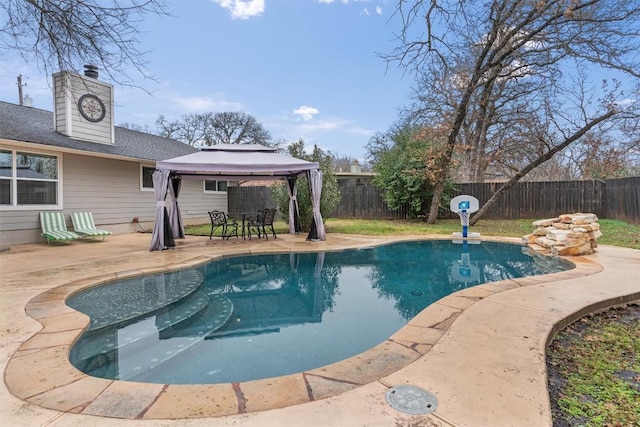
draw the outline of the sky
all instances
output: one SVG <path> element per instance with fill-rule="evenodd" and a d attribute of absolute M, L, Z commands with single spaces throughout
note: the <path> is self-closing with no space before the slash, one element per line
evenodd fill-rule
<path fill-rule="evenodd" d="M 147 53 L 147 69 L 157 81 L 137 80 L 148 91 L 114 84 L 115 124 L 130 123 L 156 130 L 155 120 L 162 114 L 169 120 L 179 119 L 183 114 L 194 113 L 238 111 L 252 115 L 269 131 L 274 141 L 281 140 L 291 143 L 303 139 L 308 150 L 314 145 L 338 155 L 365 160 L 367 143 L 376 132 L 386 132 L 397 119 L 399 109 L 408 103 L 413 78 L 394 63 L 387 63 L 379 54 L 389 54 L 399 44 L 395 37 L 399 29 L 398 19 L 392 17 L 397 0 L 166 0 L 172 17 L 147 16 L 141 29 L 139 50 Z M 51 79 L 40 71 L 35 64 L 26 64 L 16 56 L 0 62 L 0 100 L 18 104 L 17 75 L 22 74 L 23 92 L 33 99 L 33 107 L 52 111 Z"/>

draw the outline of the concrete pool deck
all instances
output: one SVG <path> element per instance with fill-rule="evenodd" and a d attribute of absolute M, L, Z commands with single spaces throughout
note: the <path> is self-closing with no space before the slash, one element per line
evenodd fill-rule
<path fill-rule="evenodd" d="M 408 236 L 386 237 L 330 234 L 326 242 L 305 242 L 305 236 L 280 235 L 277 240 L 224 240 L 189 236 L 173 250 L 149 253 L 150 234 L 130 234 L 107 237 L 106 241 L 81 241 L 66 245 L 35 244 L 16 246 L 0 254 L 0 314 L 2 321 L 0 355 L 4 377 L 0 393 L 0 425 L 7 426 L 282 426 L 543 426 L 551 424 L 545 365 L 545 346 L 556 331 L 585 314 L 606 307 L 640 299 L 640 251 L 602 245 L 594 255 L 569 258 L 578 268 L 562 273 L 490 283 L 462 290 L 432 304 L 392 337 L 370 351 L 338 363 L 304 373 L 260 381 L 230 384 L 162 386 L 91 378 L 72 368 L 67 359 L 68 350 L 89 319 L 64 305 L 64 297 L 79 289 L 112 280 L 179 267 L 190 268 L 222 255 L 271 252 L 320 251 L 369 246 L 389 242 L 447 236 Z M 415 385 L 436 395 L 439 407 L 432 413 L 424 416 L 410 415 L 393 409 L 384 399 L 388 388 L 399 385 Z M 518 242 L 519 238 L 490 240 Z"/>

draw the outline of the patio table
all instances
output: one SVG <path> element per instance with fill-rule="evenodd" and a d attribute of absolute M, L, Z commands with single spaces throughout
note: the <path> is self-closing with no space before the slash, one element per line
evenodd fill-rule
<path fill-rule="evenodd" d="M 247 218 L 254 214 L 253 213 L 243 212 L 231 212 L 227 214 L 229 218 L 231 218 L 237 220 L 241 227 L 241 233 L 243 240 L 245 239 L 246 235 L 246 230 L 248 229 L 248 225 Z M 250 231 L 249 233 L 249 238 L 250 236 Z"/>
<path fill-rule="evenodd" d="M 252 236 L 251 229 L 252 224 L 255 228 L 256 223 L 256 219 L 261 212 L 232 212 L 227 214 L 231 218 L 236 219 L 242 228 L 241 234 L 243 239 L 246 239 L 247 235 L 251 240 Z M 258 227 L 258 237 L 261 238 L 260 230 Z"/>

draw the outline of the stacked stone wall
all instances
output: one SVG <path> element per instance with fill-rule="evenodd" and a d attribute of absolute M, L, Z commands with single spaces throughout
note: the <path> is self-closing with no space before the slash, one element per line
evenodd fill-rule
<path fill-rule="evenodd" d="M 598 217 L 592 213 L 576 213 L 572 214 L 563 214 L 555 218 L 539 220 L 532 223 L 535 229 L 531 234 L 523 236 L 522 242 L 531 246 L 537 245 L 540 251 L 548 252 L 554 255 L 583 255 L 592 254 L 597 247 L 596 239 L 602 235 L 598 221 Z"/>

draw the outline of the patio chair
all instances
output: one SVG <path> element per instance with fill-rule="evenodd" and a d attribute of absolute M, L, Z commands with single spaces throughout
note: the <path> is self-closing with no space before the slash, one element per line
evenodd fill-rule
<path fill-rule="evenodd" d="M 54 242 L 69 242 L 82 237 L 75 232 L 68 231 L 63 213 L 61 212 L 40 212 L 40 220 L 42 232 L 41 236 L 47 239 L 47 243 Z"/>
<path fill-rule="evenodd" d="M 266 210 L 263 221 L 263 225 L 262 230 L 264 233 L 267 239 L 268 239 L 266 228 L 270 228 L 272 234 L 274 239 L 277 238 L 274 228 L 274 225 L 273 225 L 277 209 L 276 209 L 271 208 Z"/>
<path fill-rule="evenodd" d="M 267 209 L 262 209 L 255 214 L 247 215 L 246 220 L 246 227 L 248 231 L 248 236 L 251 241 L 252 235 L 254 230 L 260 239 L 261 238 L 263 225 L 264 221 L 264 217 Z"/>
<path fill-rule="evenodd" d="M 211 222 L 211 227 L 210 238 L 211 240 L 214 232 L 217 228 L 221 227 L 221 237 L 229 239 L 233 235 L 238 236 L 238 225 L 237 220 L 231 218 L 223 212 L 218 210 L 208 212 Z"/>
<path fill-rule="evenodd" d="M 274 229 L 273 224 L 275 216 L 277 209 L 261 209 L 256 215 L 251 217 L 248 224 L 249 233 L 249 237 L 251 240 L 251 231 L 252 229 L 256 231 L 259 238 L 263 235 L 268 241 L 267 227 L 269 227 L 274 238 L 277 237 Z"/>
<path fill-rule="evenodd" d="M 95 225 L 93 217 L 91 212 L 75 212 L 71 214 L 74 231 L 80 235 L 84 238 L 93 238 L 97 237 L 102 236 L 104 241 L 105 237 L 112 234 L 110 231 L 102 229 L 98 229 Z"/>

